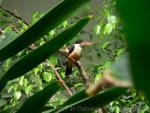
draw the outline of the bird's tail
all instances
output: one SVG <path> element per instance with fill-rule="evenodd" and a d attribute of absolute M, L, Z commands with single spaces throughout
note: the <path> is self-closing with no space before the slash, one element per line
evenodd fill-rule
<path fill-rule="evenodd" d="M 72 72 L 72 61 L 70 60 L 69 59 L 66 63 L 66 68 L 65 75 L 70 75 Z"/>

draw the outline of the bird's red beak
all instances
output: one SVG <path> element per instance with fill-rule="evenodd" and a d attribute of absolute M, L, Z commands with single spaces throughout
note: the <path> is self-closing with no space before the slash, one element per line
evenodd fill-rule
<path fill-rule="evenodd" d="M 88 42 L 84 41 L 83 43 L 82 41 L 80 45 L 83 46 L 89 46 L 95 44 L 91 42 Z"/>

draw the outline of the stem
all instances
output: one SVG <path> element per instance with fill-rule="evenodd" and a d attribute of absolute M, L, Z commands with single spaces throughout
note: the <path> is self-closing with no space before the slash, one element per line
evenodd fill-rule
<path fill-rule="evenodd" d="M 47 59 L 47 61 L 49 65 L 53 70 L 56 76 L 56 77 L 62 84 L 70 96 L 74 95 L 73 94 L 70 88 L 66 85 L 64 81 L 61 77 L 59 73 L 53 65 L 54 64 L 51 64 Z"/>
<path fill-rule="evenodd" d="M 22 22 L 28 26 L 29 26 L 28 22 L 27 22 L 21 17 L 8 10 L 7 8 L 0 6 L 0 9 L 4 10 L 6 12 L 11 15 L 17 19 L 22 21 Z"/>

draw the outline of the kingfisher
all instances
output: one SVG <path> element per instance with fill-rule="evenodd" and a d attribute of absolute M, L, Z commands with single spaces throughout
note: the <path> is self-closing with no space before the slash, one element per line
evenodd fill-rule
<path fill-rule="evenodd" d="M 85 41 L 81 40 L 77 40 L 79 41 L 76 41 L 74 45 L 69 49 L 68 55 L 68 59 L 66 63 L 66 68 L 65 75 L 69 75 L 73 72 L 72 71 L 73 62 L 76 62 L 80 59 L 82 51 L 82 47 L 85 46 L 89 46 L 93 44 L 92 42 Z"/>

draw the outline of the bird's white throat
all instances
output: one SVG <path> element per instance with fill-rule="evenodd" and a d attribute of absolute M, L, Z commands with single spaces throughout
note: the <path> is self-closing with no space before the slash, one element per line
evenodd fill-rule
<path fill-rule="evenodd" d="M 74 52 L 78 55 L 80 56 L 81 55 L 82 47 L 81 48 L 80 44 L 75 44 L 74 47 L 75 45 L 74 50 Z"/>

